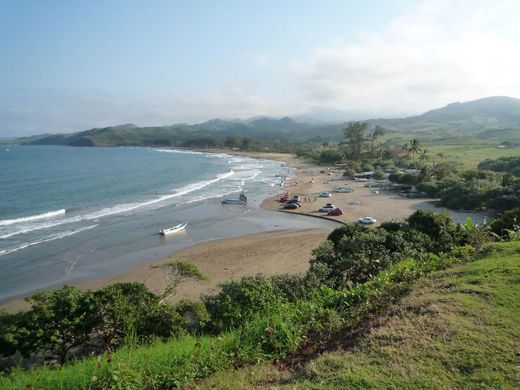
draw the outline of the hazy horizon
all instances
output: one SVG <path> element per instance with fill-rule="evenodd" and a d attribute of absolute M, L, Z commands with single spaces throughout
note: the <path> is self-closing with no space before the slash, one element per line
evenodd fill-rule
<path fill-rule="evenodd" d="M 456 101 L 466 101 L 489 96 L 520 96 L 520 78 L 516 75 L 520 64 L 520 2 L 509 0 L 492 1 L 484 0 L 395 0 L 373 1 L 364 4 L 334 0 L 317 3 L 310 1 L 267 2 L 247 4 L 238 1 L 174 3 L 167 1 L 113 1 L 108 3 L 50 2 L 6 0 L 0 7 L 0 48 L 4 54 L 0 66 L 0 137 L 76 131 L 132 122 L 140 126 L 159 126 L 182 122 L 195 123 L 215 118 L 281 117 L 308 114 L 332 121 L 417 115 Z"/>

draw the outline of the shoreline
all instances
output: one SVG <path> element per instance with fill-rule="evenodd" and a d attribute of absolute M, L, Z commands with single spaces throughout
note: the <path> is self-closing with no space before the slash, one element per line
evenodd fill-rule
<path fill-rule="evenodd" d="M 187 298 L 196 299 L 202 294 L 214 293 L 219 283 L 235 278 L 262 273 L 269 275 L 284 273 L 299 273 L 307 271 L 312 250 L 326 238 L 331 229 L 308 228 L 304 229 L 265 230 L 259 233 L 218 239 L 199 241 L 185 248 L 177 250 L 158 260 L 149 260 L 116 276 L 69 283 L 83 290 L 95 289 L 117 282 L 144 282 L 153 292 L 158 292 L 165 286 L 159 270 L 151 270 L 150 265 L 161 265 L 173 259 L 181 258 L 198 266 L 203 274 L 209 276 L 209 281 L 187 281 L 181 285 L 175 300 Z M 364 216 L 373 216 L 378 220 L 378 224 L 385 221 L 404 219 L 418 209 L 428 209 L 443 211 L 432 204 L 433 199 L 410 199 L 391 192 L 381 191 L 377 194 L 363 183 L 344 179 L 340 170 L 318 166 L 310 162 L 298 159 L 291 154 L 213 150 L 203 150 L 207 153 L 220 153 L 281 162 L 294 169 L 294 176 L 286 182 L 277 195 L 262 199 L 260 206 L 264 210 L 283 211 L 284 218 L 294 219 L 287 214 L 318 218 L 339 223 L 351 223 Z M 280 194 L 285 192 L 303 197 L 302 207 L 296 210 L 281 210 Z M 0 304 L 0 308 L 12 313 L 29 308 L 23 297 L 19 296 L 7 300 Z M 330 217 L 316 210 L 326 203 L 333 203 L 344 211 L 344 216 Z M 351 193 L 334 193 L 331 198 L 320 198 L 317 194 L 324 191 L 328 191 L 337 186 L 351 186 L 355 191 Z M 453 215 L 461 214 L 457 219 L 462 223 L 470 213 L 449 212 Z M 360 200 L 360 205 L 350 205 L 351 200 Z"/>
<path fill-rule="evenodd" d="M 95 278 L 88 280 L 78 280 L 65 283 L 79 288 L 83 290 L 96 289 L 115 282 L 130 281 L 145 282 L 152 291 L 160 291 L 163 282 L 155 272 L 151 272 L 150 266 L 163 264 L 172 259 L 181 257 L 201 267 L 201 271 L 210 278 L 210 282 L 185 282 L 180 288 L 176 299 L 189 298 L 193 299 L 199 297 L 200 293 L 208 293 L 216 288 L 216 284 L 226 281 L 233 277 L 240 277 L 257 273 L 274 274 L 287 272 L 292 273 L 304 272 L 307 268 L 312 249 L 325 239 L 332 228 L 323 228 L 323 223 L 313 224 L 306 223 L 306 229 L 294 229 L 299 223 L 290 223 L 294 228 L 282 229 L 276 229 L 270 228 L 258 233 L 221 238 L 197 241 L 185 248 L 176 250 L 158 259 L 149 259 L 142 264 L 135 266 L 120 274 L 104 278 Z M 238 153 L 221 150 L 205 150 L 206 153 L 224 153 L 259 159 L 264 159 L 281 162 L 292 168 L 296 160 L 292 155 L 286 154 L 260 153 Z M 23 299 L 32 294 L 19 294 L 0 303 L 0 308 L 10 312 L 15 312 L 28 309 L 30 305 Z M 220 264 L 212 270 L 201 260 L 200 253 L 201 248 L 213 253 L 217 247 L 219 255 L 213 260 L 212 264 Z M 247 263 L 240 256 L 236 248 L 240 248 L 247 258 L 256 258 L 255 264 L 249 264 L 248 269 L 244 269 L 242 263 Z M 294 222 L 294 218 L 280 213 L 280 218 L 290 220 Z M 225 263 L 231 254 L 233 259 L 232 263 Z M 262 248 L 278 248 L 267 252 Z M 63 284 L 58 284 L 51 288 L 58 288 Z M 271 258 L 277 258 L 276 262 L 272 262 Z M 266 199 L 260 200 L 261 206 Z M 262 205 L 261 209 L 270 210 Z M 293 246 L 299 247 L 295 251 Z M 282 239 L 286 245 L 282 245 Z M 284 191 L 281 186 L 280 192 Z"/>

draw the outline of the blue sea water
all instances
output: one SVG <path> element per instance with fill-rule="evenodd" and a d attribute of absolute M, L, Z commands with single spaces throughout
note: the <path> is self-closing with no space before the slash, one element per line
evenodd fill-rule
<path fill-rule="evenodd" d="M 0 300 L 71 281 L 105 277 L 124 272 L 132 267 L 169 254 L 174 250 L 205 240 L 284 228 L 310 227 L 317 226 L 297 218 L 288 220 L 258 208 L 262 199 L 279 191 L 281 178 L 290 173 L 290 169 L 279 162 L 226 155 L 164 149 L 140 148 L 77 148 L 53 146 L 1 146 L 0 151 Z M 248 206 L 225 206 L 220 203 L 222 197 L 237 196 L 240 191 L 245 191 L 249 199 Z M 161 239 L 157 234 L 158 230 L 188 221 L 187 231 Z"/>

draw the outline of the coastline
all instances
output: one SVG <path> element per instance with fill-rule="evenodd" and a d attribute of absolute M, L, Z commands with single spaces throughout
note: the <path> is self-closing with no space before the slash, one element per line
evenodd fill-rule
<path fill-rule="evenodd" d="M 174 251 L 158 260 L 151 258 L 142 265 L 137 265 L 118 275 L 84 281 L 80 280 L 67 283 L 83 290 L 96 289 L 115 282 L 145 282 L 152 291 L 160 291 L 164 283 L 159 272 L 151 270 L 149 266 L 163 264 L 169 260 L 180 258 L 195 263 L 210 280 L 205 282 L 187 282 L 182 284 L 175 299 L 197 298 L 203 293 L 209 293 L 215 291 L 217 284 L 233 278 L 257 274 L 300 273 L 307 269 L 312 250 L 324 240 L 335 224 L 313 223 L 315 222 L 300 223 L 292 217 L 279 213 L 274 215 L 272 227 L 264 226 L 262 233 L 244 234 L 235 237 L 195 241 L 190 246 Z M 297 160 L 289 154 L 255 153 L 228 153 L 247 157 L 279 161 L 290 167 Z M 0 308 L 10 312 L 16 312 L 30 307 L 24 300 L 25 294 L 10 298 L 0 304 Z M 276 223 L 278 219 L 290 221 L 288 229 L 281 230 Z M 265 225 L 265 221 L 255 221 L 260 225 Z M 219 150 L 213 152 L 220 153 L 227 151 Z"/>
<path fill-rule="evenodd" d="M 173 259 L 180 259 L 196 264 L 209 279 L 208 281 L 187 281 L 181 285 L 175 299 L 196 299 L 202 294 L 214 293 L 217 289 L 218 284 L 231 279 L 261 273 L 268 275 L 283 273 L 301 273 L 307 270 L 312 251 L 329 235 L 330 229 L 319 228 L 315 228 L 275 230 L 267 228 L 259 233 L 212 240 L 195 242 L 188 247 L 178 250 L 158 260 L 150 259 L 142 265 L 138 265 L 119 275 L 69 283 L 83 290 L 95 289 L 117 282 L 143 282 L 154 292 L 162 291 L 165 282 L 160 271 L 151 269 L 151 265 L 161 265 Z M 284 186 L 280 188 L 280 193 L 288 192 L 294 195 L 300 195 L 304 200 L 300 209 L 294 210 L 284 210 L 282 218 L 295 219 L 287 214 L 324 218 L 341 223 L 356 222 L 359 217 L 374 216 L 379 222 L 404 219 L 416 210 L 425 208 L 438 210 L 430 199 L 410 199 L 391 192 L 381 191 L 377 194 L 360 182 L 343 179 L 341 171 L 317 166 L 310 162 L 300 160 L 289 154 L 224 151 L 225 153 L 253 158 L 273 160 L 281 162 L 294 169 L 294 177 L 288 179 Z M 0 308 L 12 313 L 29 307 L 22 297 L 16 297 L 0 304 Z M 326 203 L 333 203 L 342 209 L 345 215 L 338 217 L 328 217 L 316 210 Z M 277 211 L 281 209 L 279 194 L 261 201 L 261 209 Z M 331 198 L 319 198 L 317 194 L 338 186 L 351 186 L 355 190 L 351 193 L 334 193 Z M 460 213 L 459 221 L 464 221 L 467 213 Z M 350 205 L 351 200 L 360 200 L 360 205 Z M 205 150 L 204 152 L 222 153 L 222 150 Z"/>

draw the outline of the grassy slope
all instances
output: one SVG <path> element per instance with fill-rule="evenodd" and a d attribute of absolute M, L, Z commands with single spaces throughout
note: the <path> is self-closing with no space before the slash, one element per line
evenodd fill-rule
<path fill-rule="evenodd" d="M 520 147 L 508 148 L 498 148 L 496 144 L 491 145 L 483 142 L 478 142 L 463 142 L 459 144 L 425 144 L 425 148 L 429 151 L 429 155 L 436 159 L 438 161 L 452 161 L 464 169 L 475 169 L 479 163 L 485 159 L 496 159 L 500 157 L 512 156 L 516 156 L 520 154 Z M 445 157 L 441 160 L 438 159 L 438 153 L 442 153 Z"/>
<path fill-rule="evenodd" d="M 509 388 L 520 388 L 520 242 L 500 244 L 501 251 L 483 259 L 438 272 L 418 282 L 409 296 L 382 318 L 374 328 L 359 338 L 353 347 L 329 352 L 309 362 L 301 370 L 291 371 L 271 365 L 250 366 L 237 371 L 228 371 L 217 374 L 194 386 L 202 389 L 211 388 L 226 389 L 249 388 L 297 389 L 360 388 L 402 389 Z"/>

